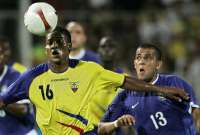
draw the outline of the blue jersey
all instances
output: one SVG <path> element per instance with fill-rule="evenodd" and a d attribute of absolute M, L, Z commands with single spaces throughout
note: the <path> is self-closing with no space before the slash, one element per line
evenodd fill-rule
<path fill-rule="evenodd" d="M 86 50 L 85 54 L 81 59 L 81 60 L 86 61 L 92 61 L 98 63 L 100 63 L 100 59 L 99 55 L 92 51 L 88 50 Z"/>
<path fill-rule="evenodd" d="M 185 102 L 181 102 L 181 103 L 167 99 L 163 97 L 158 96 L 152 93 L 141 93 L 130 91 L 125 90 L 119 93 L 112 103 L 109 107 L 105 115 L 102 119 L 102 121 L 107 122 L 116 120 L 119 117 L 125 114 L 129 114 L 135 117 L 136 121 L 135 128 L 138 135 L 195 135 L 195 128 L 192 116 L 189 111 L 191 108 L 191 104 L 194 105 L 196 102 L 192 87 L 183 80 L 173 75 L 158 75 L 154 83 L 154 85 L 175 87 L 184 89 L 190 95 L 191 99 L 191 103 Z"/>
<path fill-rule="evenodd" d="M 34 125 L 34 119 L 32 114 L 28 114 L 22 117 L 18 117 L 5 111 L 6 110 L 0 110 L 0 135 L 24 135 L 29 132 L 29 131 L 33 129 Z M 20 73 L 14 70 L 10 67 L 9 66 L 5 66 L 2 74 L 0 77 L 0 94 L 2 95 L 7 92 L 7 87 L 11 85 L 20 75 Z"/>
<path fill-rule="evenodd" d="M 86 61 L 92 61 L 97 63 L 100 64 L 100 56 L 96 53 L 90 50 L 88 50 L 82 49 L 79 53 L 78 55 L 74 56 L 69 56 L 71 60 L 72 59 L 76 59 Z"/>

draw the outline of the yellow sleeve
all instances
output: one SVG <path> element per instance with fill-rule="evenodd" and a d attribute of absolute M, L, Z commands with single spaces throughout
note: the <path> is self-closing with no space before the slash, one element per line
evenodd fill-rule
<path fill-rule="evenodd" d="M 121 86 L 122 86 L 123 82 L 124 84 L 125 75 L 123 74 L 116 73 L 108 70 L 105 70 L 101 71 L 101 72 L 97 78 L 96 83 L 96 85 L 97 91 L 101 90 L 110 89 L 117 88 Z"/>
<path fill-rule="evenodd" d="M 26 67 L 16 62 L 12 65 L 12 68 L 21 73 L 25 72 L 27 69 Z"/>

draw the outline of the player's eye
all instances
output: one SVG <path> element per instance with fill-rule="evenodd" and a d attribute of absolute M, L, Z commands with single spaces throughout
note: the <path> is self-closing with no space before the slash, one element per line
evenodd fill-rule
<path fill-rule="evenodd" d="M 81 32 L 82 31 L 79 30 L 75 31 L 76 34 L 80 34 Z"/>
<path fill-rule="evenodd" d="M 145 61 L 146 60 L 149 60 L 153 58 L 151 54 L 148 54 L 144 56 Z"/>
<path fill-rule="evenodd" d="M 141 56 L 136 56 L 136 59 L 139 60 L 141 59 Z"/>
<path fill-rule="evenodd" d="M 46 44 L 51 45 L 53 43 L 52 40 L 48 40 L 47 39 Z"/>

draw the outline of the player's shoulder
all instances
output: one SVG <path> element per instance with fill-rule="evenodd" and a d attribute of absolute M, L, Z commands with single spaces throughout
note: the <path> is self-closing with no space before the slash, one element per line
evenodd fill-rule
<path fill-rule="evenodd" d="M 104 69 L 101 65 L 95 62 L 91 61 L 87 61 L 79 60 L 79 66 L 84 66 L 88 68 L 88 71 L 90 69 L 94 69 L 99 70 L 97 69 L 101 70 L 99 69 Z"/>
<path fill-rule="evenodd" d="M 159 77 L 160 75 L 160 79 L 170 83 L 173 83 L 185 85 L 191 85 L 181 77 L 179 75 L 173 74 L 160 74 Z"/>
<path fill-rule="evenodd" d="M 21 73 L 25 72 L 27 69 L 25 66 L 17 62 L 14 62 L 12 65 L 13 69 L 14 69 L 20 72 Z"/>
<path fill-rule="evenodd" d="M 93 51 L 89 50 L 86 50 L 86 55 L 97 57 L 100 56 L 98 54 Z"/>
<path fill-rule="evenodd" d="M 14 69 L 10 66 L 7 66 L 5 67 L 7 71 L 6 72 L 8 73 L 5 73 L 9 76 L 15 77 L 16 75 L 16 77 L 20 76 L 21 73 L 18 71 Z"/>
<path fill-rule="evenodd" d="M 120 97 L 120 100 L 124 100 L 126 98 L 132 93 L 134 92 L 130 90 L 121 89 L 118 93 L 117 95 L 119 99 Z"/>
<path fill-rule="evenodd" d="M 29 77 L 33 78 L 43 73 L 48 71 L 49 67 L 47 63 L 43 63 L 43 64 L 38 65 L 29 69 L 21 75 L 24 77 Z"/>
<path fill-rule="evenodd" d="M 161 79 L 172 80 L 178 80 L 183 81 L 183 79 L 179 76 L 175 74 L 159 74 L 159 75 Z"/>
<path fill-rule="evenodd" d="M 100 58 L 99 54 L 96 53 L 90 50 L 86 50 L 85 57 L 84 55 L 85 58 L 84 59 L 88 61 L 93 61 L 99 63 L 100 63 Z"/>

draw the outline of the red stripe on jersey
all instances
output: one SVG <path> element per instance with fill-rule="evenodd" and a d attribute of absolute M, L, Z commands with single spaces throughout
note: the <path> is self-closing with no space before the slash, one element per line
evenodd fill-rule
<path fill-rule="evenodd" d="M 64 126 L 69 127 L 75 130 L 81 134 L 79 135 L 82 135 L 84 132 L 84 130 L 74 125 L 65 124 L 60 122 L 56 122 Z"/>
<path fill-rule="evenodd" d="M 45 30 L 48 31 L 51 27 L 47 21 L 42 10 L 43 9 L 39 9 L 39 11 L 38 9 L 36 13 L 40 16 L 40 17 L 45 27 Z"/>

